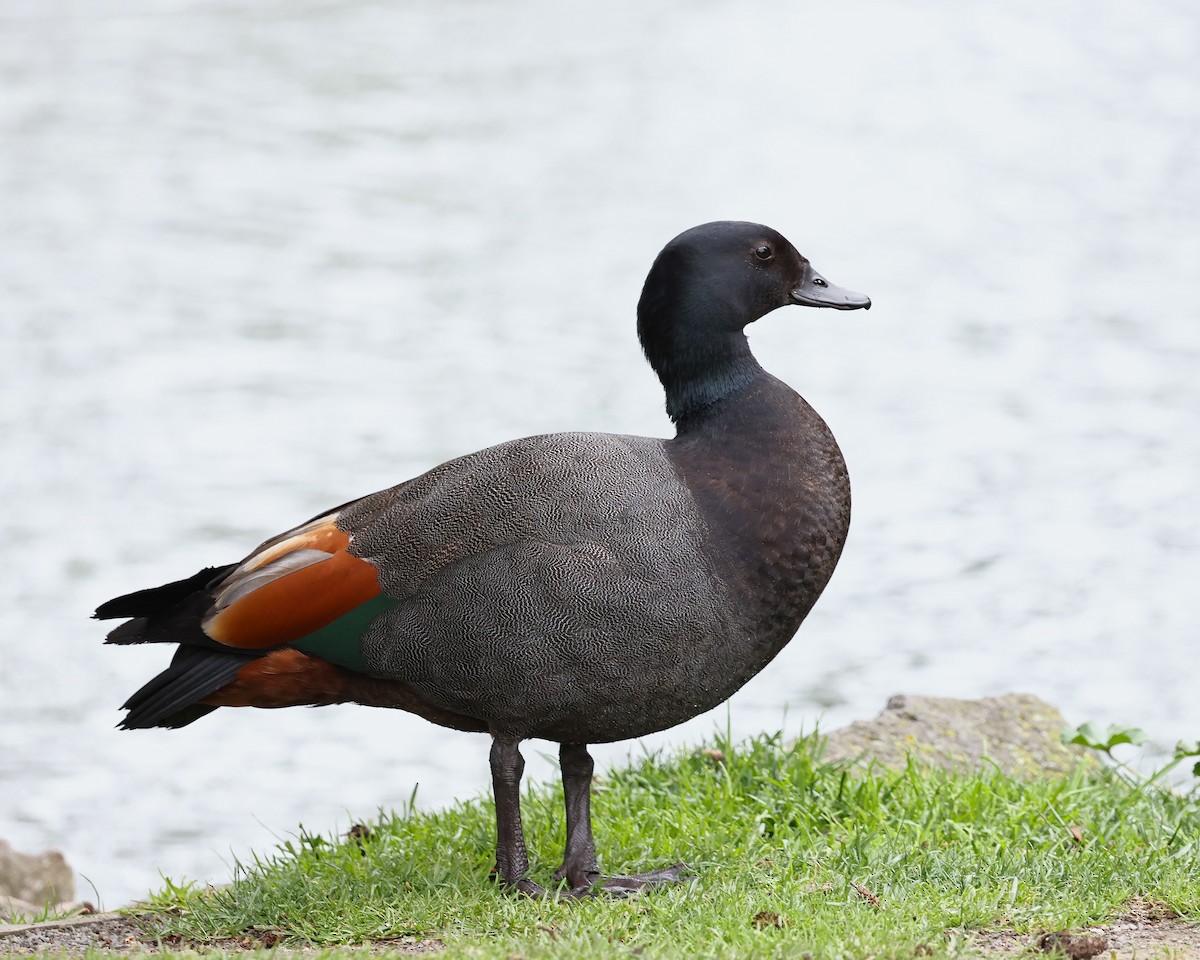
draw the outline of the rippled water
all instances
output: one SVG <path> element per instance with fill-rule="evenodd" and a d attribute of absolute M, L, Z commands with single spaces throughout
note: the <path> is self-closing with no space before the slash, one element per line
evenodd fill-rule
<path fill-rule="evenodd" d="M 751 329 L 763 365 L 799 388 L 835 428 L 853 472 L 857 513 L 841 569 L 796 642 L 727 706 L 646 743 L 693 741 L 728 723 L 736 734 L 869 717 L 897 690 L 975 697 L 1019 688 L 1058 702 L 1070 718 L 1139 723 L 1163 743 L 1199 735 L 1200 329 L 1195 288 L 1200 252 L 1200 7 L 1188 1 L 973 4 L 854 2 L 745 7 L 730 0 L 622 2 L 586 11 L 560 4 L 225 3 L 4 0 L 0 4 L 0 425 L 5 510 L 0 515 L 0 833 L 22 849 L 59 845 L 110 906 L 145 892 L 158 876 L 225 880 L 233 858 L 297 827 L 330 830 L 409 798 L 436 805 L 486 789 L 486 741 L 378 710 L 223 711 L 181 732 L 116 733 L 117 705 L 166 660 L 163 650 L 105 648 L 89 611 L 107 597 L 237 558 L 262 539 L 328 506 L 393 483 L 453 455 L 519 435 L 572 428 L 666 435 L 660 392 L 634 341 L 633 306 L 653 254 L 680 229 L 712 218 L 758 219 L 780 228 L 831 280 L 873 295 L 870 315 L 786 310 Z"/>

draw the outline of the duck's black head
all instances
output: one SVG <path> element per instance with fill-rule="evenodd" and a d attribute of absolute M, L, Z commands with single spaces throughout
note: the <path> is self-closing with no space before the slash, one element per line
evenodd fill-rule
<path fill-rule="evenodd" d="M 720 221 L 695 227 L 672 239 L 656 258 L 644 286 L 638 309 L 638 333 L 645 355 L 663 383 L 667 398 L 667 413 L 677 422 L 747 386 L 761 370 L 751 354 L 743 330 L 746 325 L 781 306 L 794 304 L 841 309 L 870 308 L 869 298 L 834 286 L 820 276 L 784 237 L 770 227 L 746 222 Z"/>

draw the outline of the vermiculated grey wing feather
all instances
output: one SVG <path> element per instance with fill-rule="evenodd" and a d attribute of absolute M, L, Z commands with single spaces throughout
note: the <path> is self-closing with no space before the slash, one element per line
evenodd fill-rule
<path fill-rule="evenodd" d="M 394 610 L 378 619 L 364 640 L 365 661 L 377 675 L 400 678 L 432 703 L 489 721 L 494 730 L 600 741 L 623 739 L 631 729 L 667 727 L 725 699 L 726 686 L 697 652 L 718 649 L 736 628 L 736 604 L 703 549 L 707 530 L 693 498 L 674 471 L 660 439 L 573 432 L 524 438 L 454 460 L 409 482 L 360 500 L 343 511 L 338 524 L 352 534 L 351 551 L 377 565 L 384 592 L 399 602 Z"/>

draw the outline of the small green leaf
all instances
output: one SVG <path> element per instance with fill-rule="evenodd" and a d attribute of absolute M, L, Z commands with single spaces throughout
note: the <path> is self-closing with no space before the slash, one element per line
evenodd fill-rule
<path fill-rule="evenodd" d="M 1124 728 L 1112 727 L 1110 731 L 1110 736 L 1108 742 L 1110 748 L 1117 745 L 1127 743 L 1138 747 L 1149 739 L 1147 734 L 1139 728 L 1134 727 Z"/>
<path fill-rule="evenodd" d="M 1064 735 L 1069 743 L 1082 745 L 1093 749 L 1109 752 L 1113 747 L 1123 744 L 1141 745 L 1148 740 L 1148 735 L 1142 730 L 1136 727 L 1104 726 L 1088 721 L 1073 730 L 1067 730 Z"/>
<path fill-rule="evenodd" d="M 1068 727 L 1063 733 L 1063 738 L 1067 743 L 1077 744 L 1096 749 L 1101 749 L 1098 745 L 1100 738 L 1100 729 L 1093 723 L 1087 722 L 1073 729 Z"/>

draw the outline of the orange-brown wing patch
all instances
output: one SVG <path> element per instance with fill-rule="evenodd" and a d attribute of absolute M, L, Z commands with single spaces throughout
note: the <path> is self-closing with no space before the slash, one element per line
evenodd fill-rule
<path fill-rule="evenodd" d="M 336 527 L 336 514 L 332 514 L 269 541 L 214 588 L 214 604 L 202 623 L 204 633 L 222 644 L 247 649 L 261 649 L 294 641 L 325 626 L 381 593 L 375 569 L 371 564 L 348 553 L 349 536 Z"/>

